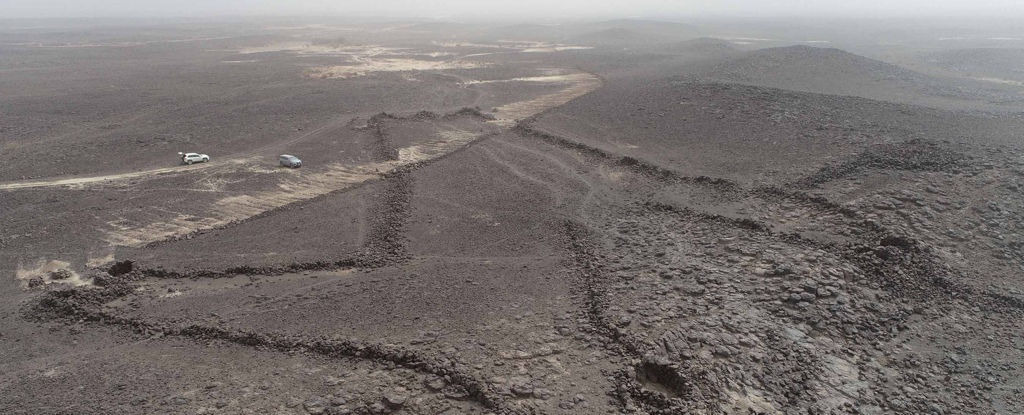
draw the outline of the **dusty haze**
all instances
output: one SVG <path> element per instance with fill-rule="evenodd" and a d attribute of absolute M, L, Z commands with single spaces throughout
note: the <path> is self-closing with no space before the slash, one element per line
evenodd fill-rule
<path fill-rule="evenodd" d="M 139 2 L 130 0 L 46 0 L 29 2 L 16 0 L 0 0 L 0 16 L 11 18 L 70 17 L 190 17 L 216 15 L 380 15 L 394 17 L 466 18 L 471 17 L 516 17 L 549 18 L 614 16 L 647 17 L 719 15 L 742 16 L 791 16 L 814 15 L 872 17 L 895 16 L 997 16 L 1024 15 L 1024 3 L 1011 0 L 909 0 L 854 2 L 839 0 L 813 0 L 797 1 L 775 0 L 691 0 L 687 1 L 653 0 L 601 2 L 596 3 L 580 0 L 543 1 L 531 0 L 511 2 L 481 1 L 435 1 L 393 0 L 378 2 L 361 2 L 314 0 L 299 0 L 287 2 L 264 0 L 236 0 Z"/>

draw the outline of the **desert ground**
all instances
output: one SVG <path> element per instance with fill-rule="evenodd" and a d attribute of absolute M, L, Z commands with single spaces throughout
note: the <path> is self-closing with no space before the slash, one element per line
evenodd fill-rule
<path fill-rule="evenodd" d="M 952 31 L 912 25 L 809 25 L 716 21 L 677 23 L 632 19 L 556 24 L 322 19 L 138 22 L 0 20 L 0 413 L 23 414 L 1024 414 L 1024 37 L 992 25 L 968 25 Z M 208 153 L 211 162 L 182 166 L 177 152 Z M 280 153 L 303 159 L 298 170 L 277 165 Z"/>

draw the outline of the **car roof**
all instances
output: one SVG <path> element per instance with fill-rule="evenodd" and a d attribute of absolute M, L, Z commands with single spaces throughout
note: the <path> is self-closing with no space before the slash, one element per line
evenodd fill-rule
<path fill-rule="evenodd" d="M 289 155 L 282 155 L 279 157 L 288 158 L 296 158 L 295 156 Z"/>

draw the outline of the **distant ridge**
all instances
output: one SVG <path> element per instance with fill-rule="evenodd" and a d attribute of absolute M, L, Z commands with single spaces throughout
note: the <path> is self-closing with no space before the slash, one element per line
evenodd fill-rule
<path fill-rule="evenodd" d="M 617 28 L 626 29 L 638 32 L 671 37 L 677 40 L 698 36 L 700 31 L 697 27 L 683 23 L 636 19 L 617 19 L 613 20 L 582 24 L 576 27 L 581 33 L 598 31 Z"/>
<path fill-rule="evenodd" d="M 659 50 L 667 52 L 682 53 L 717 54 L 739 53 L 741 51 L 736 48 L 728 41 L 718 38 L 702 37 L 695 39 L 667 44 L 665 45 L 659 45 Z"/>
<path fill-rule="evenodd" d="M 664 36 L 642 32 L 627 28 L 615 27 L 582 34 L 570 37 L 568 41 L 576 43 L 595 45 L 629 45 L 651 43 L 663 43 L 673 40 Z"/>
<path fill-rule="evenodd" d="M 891 64 L 854 54 L 835 48 L 823 48 L 799 45 L 751 51 L 716 68 L 718 76 L 737 81 L 758 81 L 805 82 L 817 80 L 854 81 L 863 81 L 874 82 L 888 80 L 896 80 L 908 82 L 925 82 L 928 76 Z"/>

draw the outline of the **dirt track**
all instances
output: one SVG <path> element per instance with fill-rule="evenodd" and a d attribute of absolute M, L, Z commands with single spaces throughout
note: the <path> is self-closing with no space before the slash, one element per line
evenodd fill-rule
<path fill-rule="evenodd" d="M 250 163 L 257 154 L 269 154 L 302 141 L 316 137 L 324 131 L 350 122 L 359 116 L 342 116 L 316 129 L 271 145 L 218 158 L 209 162 L 196 165 L 160 168 L 124 173 L 85 177 L 23 182 L 0 183 L 0 190 L 6 190 L 48 187 L 78 186 L 130 179 L 137 179 L 160 175 L 182 173 L 190 173 L 194 171 L 214 167 L 229 169 L 234 165 Z M 511 126 L 519 119 L 523 119 L 560 105 L 597 88 L 601 83 L 596 77 L 585 73 L 567 75 L 547 78 L 542 81 L 568 85 L 562 91 L 528 100 L 510 103 L 499 107 L 499 114 L 495 119 L 501 126 Z M 349 168 L 357 172 L 381 166 L 354 166 Z M 419 160 L 403 160 L 407 162 L 414 162 Z"/>

